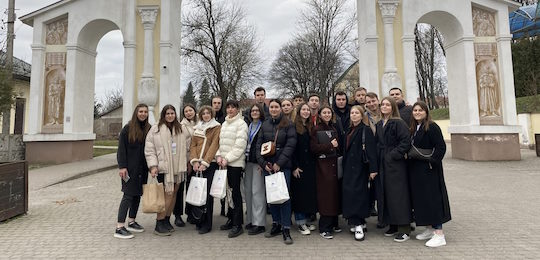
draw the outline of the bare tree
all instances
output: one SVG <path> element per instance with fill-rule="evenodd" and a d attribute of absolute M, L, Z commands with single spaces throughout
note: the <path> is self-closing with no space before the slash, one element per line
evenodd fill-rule
<path fill-rule="evenodd" d="M 123 97 L 122 90 L 119 88 L 115 88 L 115 89 L 107 91 L 104 97 L 101 101 L 100 103 L 94 105 L 102 106 L 101 107 L 101 114 L 103 114 L 109 112 L 122 106 L 123 104 Z"/>
<path fill-rule="evenodd" d="M 260 77 L 259 71 L 260 59 L 257 53 L 258 43 L 254 27 L 248 25 L 245 18 L 246 16 L 242 8 L 229 2 L 212 0 L 191 0 L 192 7 L 190 12 L 184 14 L 182 22 L 183 37 L 182 54 L 190 59 L 190 63 L 195 69 L 195 77 L 200 83 L 203 79 L 207 79 L 211 89 L 211 94 L 217 94 L 225 100 L 230 99 L 237 99 L 249 86 Z"/>
<path fill-rule="evenodd" d="M 272 66 L 270 79 L 276 84 L 284 88 L 291 94 L 304 94 L 308 92 L 318 92 L 324 100 L 334 95 L 333 83 L 344 69 L 344 60 L 350 45 L 355 43 L 350 38 L 350 34 L 355 25 L 355 12 L 347 12 L 349 0 L 309 0 L 307 4 L 307 9 L 303 12 L 299 24 L 299 32 L 292 41 L 286 44 L 280 51 Z"/>

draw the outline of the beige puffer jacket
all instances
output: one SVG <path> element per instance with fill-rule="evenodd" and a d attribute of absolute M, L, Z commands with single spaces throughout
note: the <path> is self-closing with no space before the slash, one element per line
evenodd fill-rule
<path fill-rule="evenodd" d="M 234 167 L 245 167 L 245 151 L 247 144 L 248 127 L 243 118 L 242 114 L 238 113 L 235 117 L 231 118 L 228 116 L 226 117 L 224 122 L 221 127 L 218 152 L 216 153 L 216 157 L 220 156 L 227 160 L 227 165 Z"/>

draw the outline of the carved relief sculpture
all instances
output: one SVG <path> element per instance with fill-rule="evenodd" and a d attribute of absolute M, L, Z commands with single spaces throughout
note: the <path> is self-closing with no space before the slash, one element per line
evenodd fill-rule
<path fill-rule="evenodd" d="M 64 100 L 65 88 L 65 83 L 66 53 L 47 53 L 46 57 L 45 76 L 45 82 L 46 90 L 45 88 L 44 117 L 44 125 L 47 126 L 63 125 Z"/>
<path fill-rule="evenodd" d="M 480 115 L 481 117 L 490 116 L 501 116 L 499 111 L 500 107 L 499 95 L 497 90 L 499 85 L 498 80 L 497 73 L 498 75 L 497 67 L 494 59 L 485 59 L 477 63 L 476 70 L 477 83 L 479 90 L 479 103 Z"/>
<path fill-rule="evenodd" d="M 69 19 L 66 18 L 59 20 L 50 23 L 46 25 L 47 30 L 46 37 L 46 44 L 51 45 L 65 45 L 67 41 L 68 25 L 68 20 Z"/>
<path fill-rule="evenodd" d="M 483 10 L 479 8 L 474 7 L 472 8 L 473 26 L 473 31 L 475 35 L 479 37 L 492 36 L 496 36 L 495 17 L 493 13 Z"/>

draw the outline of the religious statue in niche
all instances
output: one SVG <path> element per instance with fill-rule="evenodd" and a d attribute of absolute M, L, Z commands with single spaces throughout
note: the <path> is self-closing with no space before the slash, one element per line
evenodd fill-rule
<path fill-rule="evenodd" d="M 473 7 L 472 11 L 473 25 L 473 31 L 475 36 L 480 37 L 491 36 L 495 36 L 496 34 L 495 19 L 494 14 L 479 8 Z"/>
<path fill-rule="evenodd" d="M 486 59 L 478 62 L 476 66 L 476 73 L 477 83 L 479 94 L 479 103 L 480 115 L 481 117 L 492 116 L 500 116 L 500 101 L 498 89 L 499 85 L 498 78 L 498 72 L 495 59 Z"/>
<path fill-rule="evenodd" d="M 46 44 L 51 45 L 65 45 L 67 41 L 68 24 L 68 20 L 69 19 L 66 18 L 47 24 L 46 29 L 47 27 L 46 40 Z"/>
<path fill-rule="evenodd" d="M 65 71 L 66 53 L 47 53 L 46 57 L 45 82 L 44 122 L 44 126 L 58 126 L 63 124 L 64 108 L 65 84 Z"/>

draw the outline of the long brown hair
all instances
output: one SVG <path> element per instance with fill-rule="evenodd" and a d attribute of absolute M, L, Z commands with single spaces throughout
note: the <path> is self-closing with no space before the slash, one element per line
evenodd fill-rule
<path fill-rule="evenodd" d="M 147 134 L 151 126 L 148 122 L 148 116 L 144 121 L 140 122 L 138 119 L 137 115 L 140 108 L 146 108 L 148 112 L 148 107 L 146 104 L 140 103 L 142 104 L 138 104 L 135 108 L 131 119 L 128 123 L 128 139 L 129 143 L 142 142 L 144 142 Z"/>
<path fill-rule="evenodd" d="M 423 124 L 424 131 L 428 131 L 429 129 L 429 125 L 433 122 L 427 105 L 426 103 L 422 101 L 418 101 L 411 107 L 413 111 L 415 106 L 419 106 L 420 108 L 426 112 L 426 116 L 427 117 L 422 120 L 421 124 Z M 410 125 L 409 129 L 411 134 L 414 134 L 419 123 L 415 120 L 413 115 L 411 119 Z"/>
<path fill-rule="evenodd" d="M 160 119 L 158 125 L 158 132 L 161 125 L 165 124 L 168 128 L 176 134 L 178 134 L 182 132 L 182 128 L 178 120 L 178 115 L 174 106 L 169 104 L 168 104 L 163 107 L 163 108 L 160 114 Z M 176 116 L 172 123 L 168 123 L 165 118 L 167 110 L 169 110 L 170 109 L 174 111 Z"/>
<path fill-rule="evenodd" d="M 185 103 L 182 109 L 182 113 L 181 118 L 182 119 L 186 118 L 186 119 L 187 120 L 191 122 L 195 122 L 195 124 L 198 120 L 197 115 L 197 111 L 196 106 L 190 103 Z M 186 117 L 185 114 L 185 108 L 186 108 L 189 107 L 193 109 L 194 111 L 194 118 L 191 120 L 187 119 Z"/>
<path fill-rule="evenodd" d="M 311 131 L 312 126 L 310 118 L 311 116 L 311 110 L 307 104 L 308 103 L 302 102 L 296 108 L 297 112 L 296 110 L 295 122 L 294 120 L 296 130 L 298 134 L 303 134 L 307 131 Z M 301 110 L 304 105 L 308 106 L 308 108 L 310 112 L 310 116 L 306 119 L 302 118 L 300 114 Z"/>
<path fill-rule="evenodd" d="M 392 110 L 392 112 L 389 118 L 390 119 L 396 119 L 401 118 L 399 112 L 398 106 L 393 97 L 391 97 L 387 96 L 382 99 L 380 103 L 382 107 L 383 100 L 384 101 L 386 100 L 390 102 Z M 382 113 L 382 109 L 381 111 L 381 118 L 384 119 L 384 115 Z"/>
<path fill-rule="evenodd" d="M 336 123 L 336 116 L 334 111 L 329 105 L 325 104 L 321 106 L 318 111 L 318 116 L 317 118 L 318 124 L 322 124 L 324 123 L 322 119 L 321 118 L 321 113 L 323 109 L 328 109 L 330 110 L 332 114 L 332 118 L 331 118 L 329 123 L 327 124 L 331 126 Z"/>
<path fill-rule="evenodd" d="M 355 109 L 359 111 L 362 116 L 361 123 L 362 123 L 367 126 L 369 126 L 369 120 L 366 114 L 365 113 L 364 109 L 359 105 L 353 105 L 350 110 Z M 350 123 L 350 127 L 353 127 L 353 123 L 351 119 Z"/>

